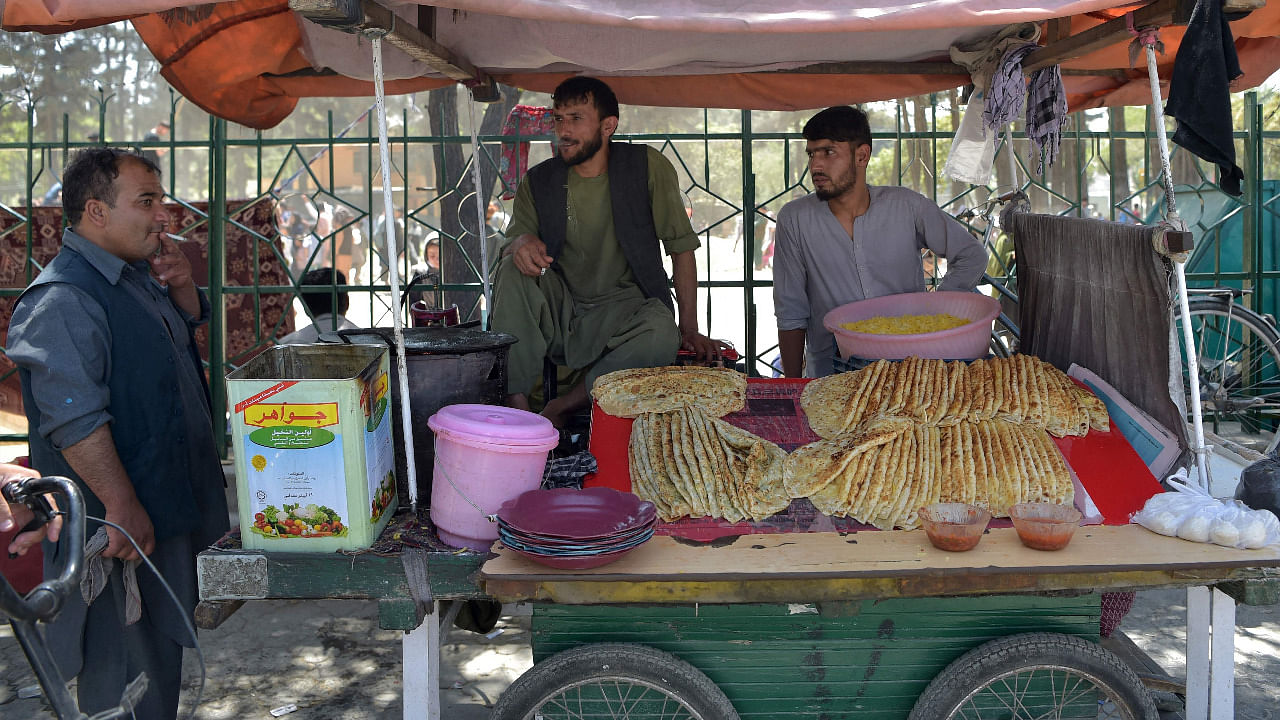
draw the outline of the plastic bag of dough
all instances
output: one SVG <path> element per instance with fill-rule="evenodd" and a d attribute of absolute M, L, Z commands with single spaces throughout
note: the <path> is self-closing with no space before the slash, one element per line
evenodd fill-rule
<path fill-rule="evenodd" d="M 1151 497 L 1141 510 L 1131 516 L 1132 521 L 1154 532 L 1197 542 L 1211 543 L 1243 549 L 1254 549 L 1280 542 L 1280 521 L 1268 510 L 1252 510 L 1238 500 L 1223 501 L 1211 496 L 1197 486 L 1187 483 L 1184 469 L 1166 481 L 1172 490 Z"/>
<path fill-rule="evenodd" d="M 1208 541 L 1214 511 L 1221 506 L 1217 500 L 1193 487 L 1170 481 L 1175 490 L 1158 494 L 1149 498 L 1143 508 L 1131 516 L 1131 521 L 1159 534 L 1203 542 Z"/>
<path fill-rule="evenodd" d="M 1280 522 L 1269 510 L 1251 510 L 1244 504 L 1236 500 L 1227 500 L 1210 525 L 1210 542 L 1225 546 L 1243 549 L 1255 549 L 1280 541 Z"/>

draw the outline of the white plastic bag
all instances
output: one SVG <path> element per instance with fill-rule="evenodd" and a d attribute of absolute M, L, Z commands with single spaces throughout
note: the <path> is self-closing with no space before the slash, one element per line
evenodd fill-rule
<path fill-rule="evenodd" d="M 982 116 L 985 103 L 981 93 L 975 93 L 970 99 L 954 138 L 948 158 L 944 167 L 944 174 L 956 180 L 978 185 L 986 185 L 990 182 L 996 147 L 996 134 L 987 130 L 984 126 Z"/>
<path fill-rule="evenodd" d="M 1186 482 L 1185 470 L 1181 470 L 1166 482 L 1173 490 L 1152 496 L 1141 510 L 1131 516 L 1132 521 L 1154 532 L 1197 542 L 1207 542 L 1243 549 L 1255 549 L 1280 542 L 1280 521 L 1268 510 L 1252 510 L 1237 500 L 1222 501 L 1211 496 L 1197 486 Z"/>

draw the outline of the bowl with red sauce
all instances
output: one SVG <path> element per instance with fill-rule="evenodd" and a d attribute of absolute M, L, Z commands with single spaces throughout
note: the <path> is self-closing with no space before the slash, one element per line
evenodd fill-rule
<path fill-rule="evenodd" d="M 990 512 L 983 508 L 965 503 L 936 503 L 918 509 L 918 516 L 931 543 L 939 549 L 949 552 L 961 552 L 970 550 L 978 544 L 991 518 Z"/>
<path fill-rule="evenodd" d="M 1016 503 L 1009 510 L 1010 518 L 1021 541 L 1028 548 L 1050 551 L 1062 549 L 1068 545 L 1080 523 L 1082 515 L 1074 506 L 1040 502 Z"/>

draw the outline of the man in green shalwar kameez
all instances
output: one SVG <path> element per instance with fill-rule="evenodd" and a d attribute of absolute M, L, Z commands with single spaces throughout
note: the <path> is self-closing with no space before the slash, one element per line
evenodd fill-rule
<path fill-rule="evenodd" d="M 528 394 L 538 382 L 545 358 L 574 369 L 586 369 L 585 381 L 547 403 L 542 413 L 558 426 L 567 416 L 587 406 L 590 386 L 598 376 L 620 369 L 671 364 L 681 346 L 709 359 L 717 353 L 718 345 L 698 332 L 695 251 L 700 245 L 683 204 L 675 170 L 667 159 L 647 145 L 630 145 L 608 142 L 618 126 L 618 103 L 611 89 L 598 78 L 576 77 L 561 83 L 553 95 L 557 156 L 531 169 L 519 188 L 506 234 L 509 239 L 496 273 L 492 329 L 514 335 L 520 340 L 509 351 L 508 402 L 514 407 L 529 409 Z M 677 325 L 660 250 L 670 256 L 679 321 Z"/>

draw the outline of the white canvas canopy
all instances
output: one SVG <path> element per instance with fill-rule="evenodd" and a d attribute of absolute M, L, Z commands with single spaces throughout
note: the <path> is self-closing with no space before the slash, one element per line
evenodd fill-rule
<path fill-rule="evenodd" d="M 1161 77 L 1168 78 L 1190 2 L 1175 0 L 1123 4 L 1112 0 L 931 0 L 799 0 L 783 5 L 767 0 L 595 0 L 447 0 L 429 5 L 391 0 L 247 0 L 207 3 L 166 0 L 0 0 L 4 29 L 55 32 L 130 18 L 174 87 L 209 112 L 252 127 L 271 127 L 289 114 L 298 97 L 373 95 L 368 38 L 321 25 L 384 31 L 386 42 L 384 71 L 387 93 L 422 91 L 460 81 L 483 89 L 495 81 L 545 93 L 571 73 L 606 76 L 624 104 L 791 110 L 896 98 L 958 87 L 968 82 L 967 72 L 950 61 L 948 50 L 952 44 L 982 37 L 1016 22 L 1039 23 L 1042 47 L 1023 66 L 1062 65 L 1071 110 L 1107 105 L 1146 104 L 1150 99 L 1144 63 L 1129 67 L 1130 26 L 1161 26 L 1166 53 L 1158 59 Z M 1280 67 L 1280 4 L 1264 7 L 1256 0 L 1231 0 L 1256 9 L 1231 24 L 1244 73 L 1236 90 L 1256 85 Z"/>

